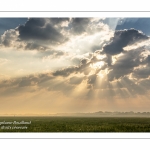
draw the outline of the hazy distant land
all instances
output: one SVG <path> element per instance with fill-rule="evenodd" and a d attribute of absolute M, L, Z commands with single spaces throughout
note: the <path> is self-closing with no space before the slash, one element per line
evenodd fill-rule
<path fill-rule="evenodd" d="M 103 112 L 104 111 L 98 111 L 100 112 L 88 113 L 59 113 L 55 115 L 58 116 L 74 116 L 89 117 L 150 117 L 150 112 L 132 112 L 134 111 L 126 112 L 111 112 L 107 111 Z"/>
<path fill-rule="evenodd" d="M 81 112 L 77 113 L 63 113 L 47 114 L 27 114 L 29 113 L 23 114 L 1 114 L 0 116 L 11 116 L 15 117 L 19 116 L 17 117 L 22 116 L 55 116 L 53 117 L 58 116 L 63 117 L 67 116 L 72 117 L 70 116 L 75 117 L 150 117 L 150 112 L 136 112 L 130 111 L 126 112 L 122 112 L 114 111 L 116 112 L 104 111 L 97 111 L 99 112 L 79 113 Z"/>

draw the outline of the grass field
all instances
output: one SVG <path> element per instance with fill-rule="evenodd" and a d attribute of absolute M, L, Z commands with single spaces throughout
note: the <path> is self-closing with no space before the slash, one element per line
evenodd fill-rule
<path fill-rule="evenodd" d="M 87 118 L 89 117 L 0 117 L 0 132 L 150 132 L 150 118 L 140 118 L 134 117 L 136 118 L 130 117 L 121 117 L 123 118 L 115 117 L 103 117 L 99 118 L 93 117 Z M 16 124 L 16 122 L 22 122 L 20 121 L 28 122 L 32 121 L 31 122 L 30 124 Z M 12 124 L 7 124 L 9 122 Z M 15 120 L 15 125 L 14 123 Z M 5 122 L 6 124 L 3 123 Z"/>

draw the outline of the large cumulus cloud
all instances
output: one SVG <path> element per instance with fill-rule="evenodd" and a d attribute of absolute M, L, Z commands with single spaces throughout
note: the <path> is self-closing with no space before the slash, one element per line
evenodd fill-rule
<path fill-rule="evenodd" d="M 149 39 L 150 38 L 141 32 L 137 30 L 133 29 L 128 29 L 130 30 L 121 30 L 115 31 L 114 36 L 114 38 L 113 36 L 109 44 L 105 45 L 103 48 L 104 53 L 112 55 L 115 55 L 120 53 L 124 51 L 123 48 L 127 46 L 128 45 L 134 44 L 134 43 L 142 41 Z"/>
<path fill-rule="evenodd" d="M 26 41 L 35 40 L 48 40 L 48 41 L 53 43 L 54 42 L 60 42 L 60 43 L 64 41 L 64 39 L 63 35 L 59 32 L 58 32 L 56 28 L 49 23 L 46 23 L 46 19 L 41 18 L 35 19 L 37 18 L 32 18 L 28 20 L 25 25 L 20 25 L 17 29 L 19 32 L 19 38 L 22 40 L 28 40 Z"/>
<path fill-rule="evenodd" d="M 24 25 L 20 25 L 14 29 L 6 30 L 2 36 L 1 34 L 0 41 L 1 46 L 8 47 L 13 47 L 17 49 L 26 50 L 45 50 L 51 46 L 61 44 L 67 41 L 68 39 L 69 38 L 64 35 L 65 33 L 63 32 L 62 34 L 63 27 L 60 26 L 64 23 L 62 22 L 68 22 L 69 20 L 69 18 L 29 18 L 25 24 Z"/>

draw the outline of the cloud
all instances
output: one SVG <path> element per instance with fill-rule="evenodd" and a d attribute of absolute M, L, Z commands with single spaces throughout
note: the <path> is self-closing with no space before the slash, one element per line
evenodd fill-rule
<path fill-rule="evenodd" d="M 81 34 L 85 32 L 86 32 L 86 28 L 88 25 L 90 21 L 90 18 L 72 18 L 70 25 L 71 29 L 71 31 L 75 34 Z"/>
<path fill-rule="evenodd" d="M 3 47 L 10 48 L 14 48 L 20 50 L 36 50 L 43 51 L 47 49 L 49 47 L 45 46 L 42 46 L 44 45 L 36 42 L 32 42 L 20 41 L 19 37 L 17 36 L 19 35 L 17 30 L 13 29 L 11 29 L 6 31 L 5 31 L 3 35 L 1 35 L 0 40 L 0 45 Z"/>
<path fill-rule="evenodd" d="M 91 74 L 93 75 L 88 76 L 88 80 L 87 83 L 90 84 L 94 84 L 96 80 L 97 76 L 96 74 Z"/>
<path fill-rule="evenodd" d="M 45 50 L 47 51 L 42 51 L 42 52 L 37 54 L 40 58 L 41 56 L 43 61 L 51 59 L 61 58 L 60 57 L 68 55 L 68 53 L 64 51 L 58 50 Z"/>
<path fill-rule="evenodd" d="M 70 84 L 76 84 L 74 85 L 79 84 L 83 81 L 84 77 L 80 76 L 82 77 L 78 76 L 80 77 L 76 76 L 74 76 L 70 78 L 69 81 Z"/>
<path fill-rule="evenodd" d="M 2 86 L 0 86 L 1 88 L 10 87 L 15 87 L 13 88 L 17 87 L 19 88 L 20 87 L 31 86 L 35 86 L 42 83 L 47 81 L 53 78 L 50 73 L 44 73 L 46 74 L 31 75 L 18 78 L 15 78 L 1 81 L 0 85 Z"/>
<path fill-rule="evenodd" d="M 67 37 L 65 37 L 62 33 L 62 28 L 57 26 L 58 24 L 60 25 L 65 21 L 69 21 L 69 18 L 31 18 L 27 20 L 27 21 L 24 25 L 20 25 L 14 29 L 6 30 L 2 36 L 1 34 L 0 41 L 1 46 L 8 47 L 12 47 L 17 49 L 26 50 L 45 50 L 49 48 L 49 46 L 55 45 L 63 43 L 67 41 Z"/>
<path fill-rule="evenodd" d="M 149 78 L 145 79 L 143 79 L 139 81 L 139 86 L 143 87 L 148 90 L 149 88 L 150 90 L 150 85 Z"/>
<path fill-rule="evenodd" d="M 3 46 L 7 47 L 16 46 L 13 44 L 15 43 L 13 42 L 18 40 L 17 36 L 18 36 L 16 31 L 14 29 L 10 29 L 10 30 L 5 31 L 3 35 L 1 35 L 0 40 L 0 45 Z"/>
<path fill-rule="evenodd" d="M 135 77 L 139 79 L 144 78 L 148 78 L 150 75 L 150 66 L 145 66 L 147 67 L 142 67 L 135 70 L 134 69 L 133 76 L 134 77 Z"/>
<path fill-rule="evenodd" d="M 150 55 L 148 55 L 146 59 L 147 63 L 150 64 Z"/>
<path fill-rule="evenodd" d="M 48 92 L 49 91 L 53 91 L 62 92 L 63 94 L 70 95 L 70 94 L 75 87 L 74 85 L 78 84 L 82 82 L 82 78 L 78 77 L 74 77 L 70 78 L 70 80 L 57 77 L 53 76 L 52 73 L 45 73 L 41 74 L 38 74 L 25 76 L 11 79 L 8 79 L 0 81 L 0 86 L 1 92 L 0 90 L 1 96 L 5 96 L 18 95 L 23 92 L 28 92 L 30 93 L 39 91 L 44 89 Z"/>
<path fill-rule="evenodd" d="M 114 38 L 113 36 L 109 44 L 105 45 L 103 48 L 103 52 L 107 54 L 114 55 L 118 54 L 124 51 L 123 48 L 127 46 L 128 45 L 129 45 L 149 39 L 149 37 L 144 34 L 140 31 L 134 29 L 131 29 L 127 30 L 121 30 L 115 31 L 114 36 Z"/>
<path fill-rule="evenodd" d="M 81 73 L 79 74 L 83 73 L 84 75 L 88 75 L 91 71 L 90 65 L 91 63 L 89 59 L 85 58 L 81 60 L 79 65 L 77 66 L 72 66 L 58 70 L 53 72 L 53 75 L 56 76 L 68 76 L 72 74 L 73 73 L 78 74 L 76 73 Z"/>
<path fill-rule="evenodd" d="M 76 66 L 73 66 L 69 67 L 55 71 L 53 72 L 53 76 L 65 76 L 63 77 L 67 76 L 66 77 L 73 73 L 76 73 L 79 69 L 80 68 Z"/>
<path fill-rule="evenodd" d="M 128 91 L 129 97 L 134 97 L 138 95 L 143 95 L 147 93 L 148 91 L 148 89 L 144 88 L 142 86 L 141 87 L 139 83 L 141 83 L 137 80 L 133 80 L 128 78 L 129 77 L 125 77 L 121 79 L 120 82 L 123 86 Z"/>
<path fill-rule="evenodd" d="M 30 40 L 34 41 L 32 40 L 40 40 L 45 41 L 45 40 L 50 42 L 53 43 L 60 43 L 64 41 L 64 37 L 63 36 L 60 32 L 58 32 L 56 28 L 50 24 L 46 24 L 46 20 L 41 18 L 42 19 L 38 18 L 32 18 L 28 20 L 25 24 L 26 25 L 20 25 L 17 29 L 19 33 L 19 38 L 22 40 L 30 41 Z"/>
<path fill-rule="evenodd" d="M 51 24 L 54 25 L 62 25 L 64 21 L 65 22 L 69 22 L 70 20 L 70 18 L 46 18 L 49 19 Z"/>
<path fill-rule="evenodd" d="M 110 66 L 109 69 L 110 70 L 107 76 L 108 76 L 108 80 L 113 81 L 111 80 L 119 79 L 119 78 L 129 74 L 133 72 L 134 71 L 134 67 L 138 67 L 141 64 L 143 64 L 143 62 L 141 62 L 142 56 L 140 56 L 141 52 L 142 54 L 143 48 L 137 48 L 139 49 L 132 50 L 125 53 L 119 57 L 118 58 L 115 63 L 115 64 Z"/>
<path fill-rule="evenodd" d="M 43 46 L 43 45 L 31 42 L 28 43 L 27 42 L 24 48 L 26 50 L 35 50 L 44 51 L 49 48 L 45 46 Z"/>
<path fill-rule="evenodd" d="M 53 59 L 58 58 L 58 57 L 67 55 L 68 54 L 64 51 L 60 50 L 53 50 L 43 43 L 39 42 L 33 42 L 29 41 L 29 42 L 24 41 L 20 41 L 18 38 L 18 34 L 16 30 L 12 29 L 13 30 L 9 30 L 5 32 L 4 33 L 0 38 L 0 45 L 1 47 L 12 48 L 16 50 L 16 49 L 19 50 L 24 50 L 29 51 L 27 50 L 34 51 L 32 50 L 40 52 L 35 55 L 36 56 L 43 59 Z"/>

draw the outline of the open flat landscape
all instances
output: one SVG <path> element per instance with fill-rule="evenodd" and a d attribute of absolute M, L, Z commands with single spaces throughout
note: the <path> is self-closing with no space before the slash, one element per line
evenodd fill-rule
<path fill-rule="evenodd" d="M 150 118 L 142 117 L 141 118 L 135 117 L 0 117 L 0 132 L 150 132 Z"/>

